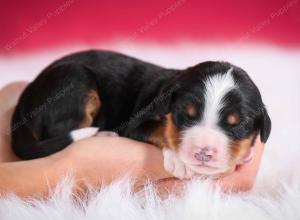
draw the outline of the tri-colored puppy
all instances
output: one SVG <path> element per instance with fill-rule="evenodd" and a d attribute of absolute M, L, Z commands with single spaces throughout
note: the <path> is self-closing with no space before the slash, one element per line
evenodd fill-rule
<path fill-rule="evenodd" d="M 165 169 L 178 178 L 189 178 L 196 173 L 208 175 L 215 175 L 226 171 L 234 165 L 251 159 L 251 147 L 259 132 L 262 142 L 266 142 L 269 136 L 271 128 L 271 122 L 261 98 L 260 92 L 244 70 L 226 62 L 205 62 L 183 70 L 168 69 L 138 60 L 134 58 L 113 52 L 92 50 L 69 55 L 56 61 L 46 68 L 24 91 L 15 110 L 12 121 L 12 145 L 15 152 L 21 159 L 29 159 L 47 156 L 60 150 L 75 141 L 95 135 L 99 132 L 103 135 L 115 134 L 154 144 L 163 150 Z"/>

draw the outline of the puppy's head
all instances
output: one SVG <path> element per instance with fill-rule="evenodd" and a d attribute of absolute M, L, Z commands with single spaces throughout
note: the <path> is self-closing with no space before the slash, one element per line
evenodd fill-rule
<path fill-rule="evenodd" d="M 162 106 L 163 110 L 167 115 L 164 127 L 164 136 L 168 146 L 177 152 L 181 160 L 190 168 L 197 173 L 211 175 L 223 172 L 243 160 L 251 148 L 258 133 L 262 142 L 266 142 L 269 136 L 271 128 L 271 122 L 263 103 L 258 89 L 245 71 L 228 63 L 220 62 L 205 62 L 183 71 L 171 82 L 161 92 L 166 93 L 176 87 L 177 89 L 169 96 L 164 101 Z"/>

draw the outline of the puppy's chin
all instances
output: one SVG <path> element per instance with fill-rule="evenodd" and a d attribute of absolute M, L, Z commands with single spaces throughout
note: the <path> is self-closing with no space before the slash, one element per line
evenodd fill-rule
<path fill-rule="evenodd" d="M 188 158 L 184 156 L 179 154 L 179 157 L 181 161 L 197 175 L 202 176 L 200 175 L 207 176 L 212 176 L 219 175 L 225 173 L 233 167 L 228 164 L 230 163 L 224 163 L 226 162 L 212 164 L 208 163 L 195 163 L 195 161 L 191 160 Z"/>
<path fill-rule="evenodd" d="M 253 151 L 254 150 L 250 149 L 240 158 L 234 158 L 234 160 L 230 160 L 227 164 L 228 165 L 223 165 L 219 167 L 215 167 L 208 165 L 203 164 L 197 165 L 189 164 L 186 162 L 185 162 L 188 167 L 196 173 L 201 175 L 214 176 L 219 176 L 226 173 L 231 172 L 234 170 L 237 165 L 243 165 L 251 162 L 253 158 Z"/>
<path fill-rule="evenodd" d="M 229 168 L 222 168 L 224 169 L 218 168 L 214 168 L 203 166 L 190 166 L 190 169 L 194 171 L 196 173 L 200 175 L 211 176 L 220 175 L 227 172 L 227 171 L 231 169 Z"/>

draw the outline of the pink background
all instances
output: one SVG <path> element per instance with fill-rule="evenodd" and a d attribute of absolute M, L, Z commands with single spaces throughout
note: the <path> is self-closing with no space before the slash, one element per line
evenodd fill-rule
<path fill-rule="evenodd" d="M 300 5 L 298 0 L 260 0 L 242 1 L 238 0 L 220 1 L 212 0 L 208 1 L 190 0 L 154 0 L 150 1 L 132 0 L 123 1 L 111 0 L 53 0 L 49 1 L 27 0 L 11 0 L 7 1 L 1 0 L 0 25 L 1 29 L 0 42 L 0 53 L 8 53 L 22 52 L 34 49 L 42 49 L 55 46 L 83 43 L 91 45 L 111 41 L 156 42 L 170 44 L 182 39 L 197 42 L 239 42 L 243 43 L 252 42 L 268 43 L 295 48 L 300 46 Z"/>

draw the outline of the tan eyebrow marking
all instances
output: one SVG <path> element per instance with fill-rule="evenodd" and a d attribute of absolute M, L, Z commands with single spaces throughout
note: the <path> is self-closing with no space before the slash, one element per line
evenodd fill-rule
<path fill-rule="evenodd" d="M 196 115 L 197 112 L 196 105 L 192 103 L 189 103 L 185 108 L 185 110 L 186 114 L 190 116 L 191 117 L 197 116 Z"/>
<path fill-rule="evenodd" d="M 247 137 L 247 138 L 237 141 L 236 141 L 231 144 L 230 145 L 230 162 L 232 165 L 234 164 L 243 157 L 248 150 L 252 147 L 253 139 L 255 137 L 254 134 L 252 134 Z"/>
<path fill-rule="evenodd" d="M 227 117 L 227 123 L 230 125 L 235 125 L 239 123 L 240 121 L 240 117 L 239 113 L 235 112 L 236 113 L 229 114 Z"/>

